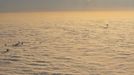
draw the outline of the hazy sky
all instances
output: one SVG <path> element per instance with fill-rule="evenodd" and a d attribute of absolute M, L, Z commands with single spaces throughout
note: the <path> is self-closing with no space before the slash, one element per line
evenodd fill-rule
<path fill-rule="evenodd" d="M 113 10 L 117 9 L 115 10 L 124 9 L 122 10 L 130 9 L 130 10 L 134 9 L 134 0 L 0 0 L 0 12 L 6 12 L 21 11 L 52 11 L 67 10 Z"/>

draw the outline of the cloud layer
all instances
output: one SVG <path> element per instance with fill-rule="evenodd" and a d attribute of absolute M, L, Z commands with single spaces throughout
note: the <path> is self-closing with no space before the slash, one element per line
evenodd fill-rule
<path fill-rule="evenodd" d="M 126 10 L 127 9 L 132 9 L 130 10 L 134 9 L 134 0 L 0 0 L 0 11 L 3 12 L 18 11 L 51 11 L 66 10 L 105 10 L 118 9 L 122 9 Z"/>

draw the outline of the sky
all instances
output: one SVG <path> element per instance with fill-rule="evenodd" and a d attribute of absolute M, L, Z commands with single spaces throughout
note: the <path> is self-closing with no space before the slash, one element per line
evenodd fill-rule
<path fill-rule="evenodd" d="M 59 11 L 74 10 L 133 10 L 134 8 L 134 0 L 0 0 L 0 12 L 9 12 L 24 11 Z"/>

